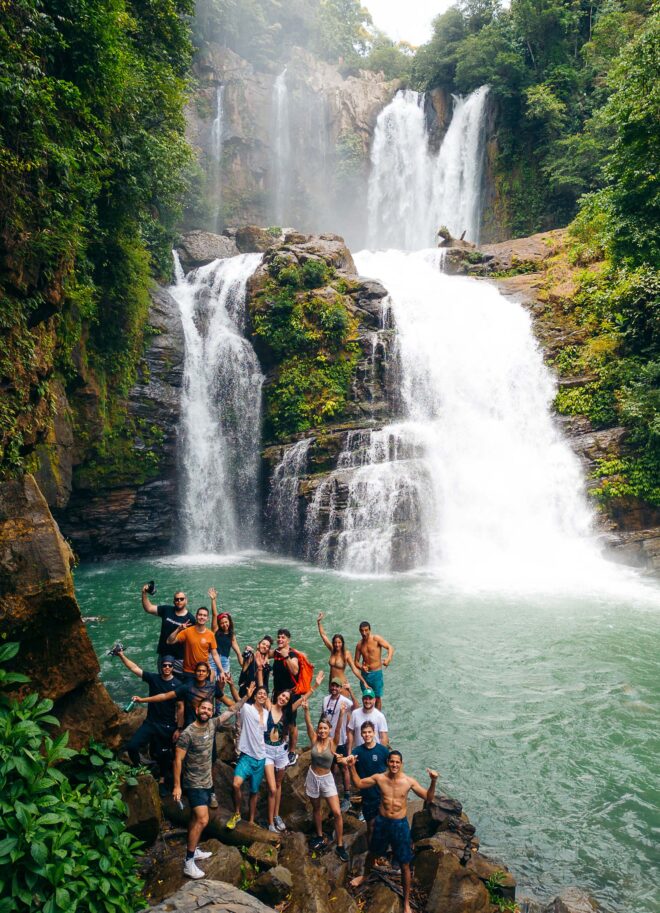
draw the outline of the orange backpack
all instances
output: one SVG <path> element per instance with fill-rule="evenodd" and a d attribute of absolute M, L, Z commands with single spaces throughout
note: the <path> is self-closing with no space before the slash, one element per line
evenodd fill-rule
<path fill-rule="evenodd" d="M 314 666 L 303 652 L 296 650 L 290 652 L 299 660 L 299 671 L 293 691 L 299 695 L 303 695 L 311 691 L 312 681 L 314 670 Z"/>

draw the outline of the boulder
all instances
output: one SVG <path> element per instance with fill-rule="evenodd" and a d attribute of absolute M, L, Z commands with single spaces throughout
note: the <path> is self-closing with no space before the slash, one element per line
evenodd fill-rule
<path fill-rule="evenodd" d="M 332 889 L 329 899 L 329 909 L 334 913 L 360 913 L 360 908 L 354 899 L 345 888 L 341 887 Z"/>
<path fill-rule="evenodd" d="M 272 913 L 272 908 L 267 906 L 255 897 L 226 882 L 208 879 L 192 882 L 188 881 L 184 886 L 161 902 L 148 908 L 157 913 L 196 913 L 201 908 L 207 908 L 216 913 Z"/>
<path fill-rule="evenodd" d="M 246 857 L 260 869 L 266 869 L 273 868 L 278 865 L 278 847 L 274 845 L 258 841 L 256 841 L 247 846 Z"/>
<path fill-rule="evenodd" d="M 178 842 L 173 846 L 166 846 L 164 850 L 149 858 L 148 864 L 145 868 L 145 894 L 153 904 L 169 897 L 190 881 L 183 873 L 183 867 L 185 856 L 185 846 Z M 213 852 L 213 856 L 207 860 L 200 861 L 200 866 L 209 878 L 239 886 L 254 876 L 254 871 L 248 862 L 243 859 L 239 851 L 233 847 L 228 847 L 212 839 L 200 844 L 201 849 Z"/>
<path fill-rule="evenodd" d="M 127 830 L 148 846 L 154 843 L 160 833 L 161 817 L 161 805 L 157 783 L 151 775 L 143 774 L 138 776 L 136 785 L 122 784 L 121 793 L 128 810 L 126 825 Z"/>
<path fill-rule="evenodd" d="M 426 909 L 427 913 L 490 913 L 490 903 L 488 891 L 478 876 L 464 867 L 452 853 L 446 852 L 439 859 L 435 878 L 429 894 Z"/>
<path fill-rule="evenodd" d="M 376 885 L 369 893 L 369 898 L 365 907 L 368 913 L 400 913 L 402 905 L 399 895 L 382 883 Z"/>
<path fill-rule="evenodd" d="M 205 231 L 196 230 L 184 234 L 176 249 L 183 269 L 187 272 L 191 269 L 204 265 L 218 259 L 222 259 L 236 256 L 239 252 L 237 245 L 232 239 L 224 235 L 220 235 Z"/>
<path fill-rule="evenodd" d="M 516 880 L 507 867 L 479 853 L 474 853 L 466 864 L 467 869 L 475 872 L 484 883 L 497 874 L 500 885 L 496 892 L 502 897 L 509 900 L 515 900 Z"/>
<path fill-rule="evenodd" d="M 286 768 L 285 774 L 282 784 L 282 794 L 280 808 L 280 814 L 290 830 L 312 832 L 312 810 L 311 803 L 305 792 L 305 781 L 311 758 L 311 752 L 303 752 L 294 766 Z"/>
<path fill-rule="evenodd" d="M 299 833 L 293 833 L 285 838 L 280 855 L 280 862 L 291 872 L 293 879 L 293 886 L 291 903 L 287 909 L 287 913 L 331 913 L 329 898 L 331 893 L 324 868 L 313 863 L 305 837 Z"/>
<path fill-rule="evenodd" d="M 226 764 L 236 760 L 236 748 L 233 729 L 222 729 L 217 733 L 216 737 L 217 757 Z"/>
<path fill-rule="evenodd" d="M 0 487 L 0 637 L 4 640 L 19 641 L 22 647 L 10 667 L 31 677 L 31 683 L 18 691 L 35 690 L 55 703 L 53 712 L 70 731 L 69 745 L 76 749 L 93 738 L 116 748 L 119 741 L 118 733 L 119 715 L 115 704 L 97 678 L 99 665 L 76 601 L 71 573 L 73 558 L 33 477 L 27 475 L 19 479 L 6 479 Z"/>
<path fill-rule="evenodd" d="M 251 893 L 270 906 L 275 906 L 285 900 L 291 893 L 293 886 L 293 877 L 288 869 L 280 865 L 276 865 L 258 876 L 249 889 Z"/>
<path fill-rule="evenodd" d="M 240 851 L 236 847 L 226 846 L 213 838 L 201 844 L 201 848 L 214 854 L 210 859 L 201 861 L 200 865 L 203 869 L 207 877 L 226 882 L 238 886 L 254 877 L 254 869 L 243 857 Z"/>
<path fill-rule="evenodd" d="M 543 913 L 596 913 L 601 909 L 597 902 L 585 892 L 576 887 L 567 887 L 545 907 Z"/>
<path fill-rule="evenodd" d="M 281 238 L 281 232 L 274 232 L 252 225 L 248 225 L 235 229 L 235 243 L 237 248 L 240 253 L 264 252 Z"/>

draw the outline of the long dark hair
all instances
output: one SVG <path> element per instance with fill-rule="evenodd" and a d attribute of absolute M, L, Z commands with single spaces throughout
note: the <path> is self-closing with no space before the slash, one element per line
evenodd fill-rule
<path fill-rule="evenodd" d="M 234 626 L 233 619 L 230 613 L 226 612 L 221 612 L 218 616 L 218 630 L 223 634 L 220 624 L 220 620 L 224 617 L 228 618 L 229 622 L 229 628 L 227 634 L 227 636 L 233 637 L 234 633 Z"/>
<path fill-rule="evenodd" d="M 332 638 L 332 652 L 333 654 L 337 652 L 334 645 L 335 640 L 338 639 L 341 641 L 341 650 L 342 656 L 344 655 L 346 650 L 344 637 L 340 634 L 334 634 Z"/>

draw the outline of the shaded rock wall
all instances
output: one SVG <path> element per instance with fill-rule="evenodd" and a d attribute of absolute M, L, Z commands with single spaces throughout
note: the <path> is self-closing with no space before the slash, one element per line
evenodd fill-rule
<path fill-rule="evenodd" d="M 63 533 L 71 540 L 78 555 L 84 559 L 122 555 L 166 552 L 177 537 L 177 432 L 183 376 L 184 338 L 177 304 L 165 289 L 159 288 L 153 292 L 149 320 L 151 337 L 139 369 L 138 381 L 129 394 L 127 419 L 132 422 L 135 434 L 121 461 L 91 465 L 84 463 L 73 469 L 73 489 L 66 503 L 51 502 Z"/>
<path fill-rule="evenodd" d="M 287 69 L 286 82 L 289 96 L 290 156 L 284 223 L 306 231 L 330 231 L 342 234 L 353 245 L 361 246 L 366 224 L 366 197 L 370 146 L 377 115 L 391 99 L 399 85 L 398 81 L 385 81 L 381 74 L 365 71 L 343 77 L 336 67 L 315 58 L 304 49 L 294 48 Z M 276 224 L 274 201 L 277 163 L 273 90 L 278 73 L 259 71 L 235 53 L 219 46 L 209 46 L 195 61 L 198 88 L 186 114 L 188 140 L 198 149 L 205 176 L 206 227 L 215 230 L 238 221 L 250 221 L 263 226 Z M 218 162 L 214 132 L 218 86 L 224 86 L 222 155 Z"/>
<path fill-rule="evenodd" d="M 4 639 L 21 642 L 21 648 L 13 664 L 14 668 L 32 677 L 31 687 L 54 702 L 54 711 L 64 727 L 70 730 L 70 743 L 76 748 L 92 737 L 116 746 L 119 738 L 119 718 L 116 706 L 98 680 L 99 665 L 76 601 L 71 573 L 72 553 L 63 538 L 33 477 L 28 475 L 19 480 L 5 481 L 0 489 L 0 636 Z"/>

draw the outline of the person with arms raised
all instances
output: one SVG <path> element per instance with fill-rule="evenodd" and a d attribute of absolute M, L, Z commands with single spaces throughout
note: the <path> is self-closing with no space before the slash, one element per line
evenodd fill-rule
<path fill-rule="evenodd" d="M 185 593 L 179 590 L 174 593 L 173 604 L 154 605 L 148 597 L 154 590 L 153 584 L 145 584 L 141 590 L 142 605 L 145 612 L 161 618 L 161 627 L 157 650 L 159 658 L 166 654 L 174 657 L 174 674 L 176 678 L 183 678 L 183 658 L 184 652 L 183 645 L 168 643 L 169 635 L 180 630 L 184 626 L 194 624 L 194 619 L 187 607 L 187 598 Z"/>
<path fill-rule="evenodd" d="M 322 623 L 325 616 L 325 612 L 320 612 L 317 618 L 317 624 L 320 636 L 330 653 L 329 661 L 331 681 L 336 678 L 340 680 L 342 692 L 346 698 L 350 698 L 350 687 L 345 672 L 348 665 L 363 687 L 367 687 L 367 683 L 361 673 L 346 647 L 343 635 L 335 633 L 330 640 L 327 635 Z"/>
<path fill-rule="evenodd" d="M 224 682 L 224 675 L 214 633 L 206 627 L 210 613 L 206 607 L 200 607 L 196 614 L 196 621 L 195 625 L 185 624 L 179 631 L 175 631 L 167 638 L 167 643 L 171 645 L 178 643 L 183 645 L 183 675 L 185 680 L 194 681 L 196 666 L 198 662 L 208 662 L 212 657 L 218 670 L 218 678 Z"/>
<path fill-rule="evenodd" d="M 211 628 L 216 638 L 217 647 L 222 663 L 222 671 L 227 675 L 230 671 L 230 654 L 233 649 L 241 666 L 243 659 L 234 631 L 234 623 L 231 615 L 227 612 L 217 612 L 217 590 L 212 586 L 208 591 L 211 602 L 212 621 Z"/>

